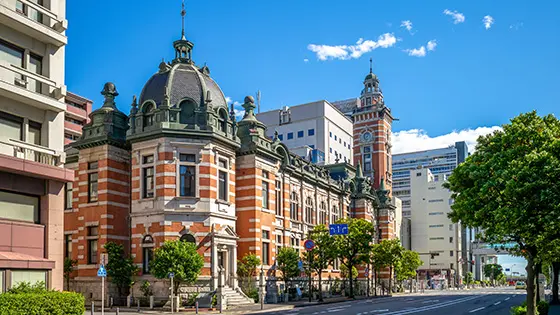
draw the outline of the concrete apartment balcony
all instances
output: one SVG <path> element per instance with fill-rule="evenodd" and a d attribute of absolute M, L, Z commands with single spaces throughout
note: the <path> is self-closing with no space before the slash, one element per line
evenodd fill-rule
<path fill-rule="evenodd" d="M 59 47 L 63 46 L 67 44 L 67 38 L 64 33 L 68 26 L 67 20 L 59 17 L 48 9 L 29 0 L 18 0 L 27 8 L 26 12 L 21 12 L 17 9 L 15 0 L 0 0 L 0 23 L 20 32 L 26 34 L 43 42 Z M 40 19 L 34 19 L 29 9 L 30 7 L 39 13 L 41 17 Z"/>
<path fill-rule="evenodd" d="M 82 134 L 82 130 L 83 126 L 67 121 L 65 121 L 64 125 L 65 131 L 67 131 L 73 134 L 80 135 Z"/>
<path fill-rule="evenodd" d="M 66 105 L 63 101 L 63 98 L 66 93 L 66 86 L 57 84 L 56 82 L 44 76 L 39 75 L 21 67 L 9 63 L 5 61 L 0 60 L 0 95 L 44 110 L 49 110 L 57 112 L 61 112 L 66 110 Z"/>
<path fill-rule="evenodd" d="M 63 168 L 62 166 L 65 161 L 65 153 L 56 151 L 45 147 L 13 139 L 0 140 L 0 170 L 10 172 L 23 174 L 34 177 L 64 181 L 74 181 L 74 172 Z"/>
<path fill-rule="evenodd" d="M 79 119 L 85 120 L 88 118 L 86 110 L 76 107 L 77 106 L 68 105 L 67 108 L 67 114 L 69 114 Z"/>

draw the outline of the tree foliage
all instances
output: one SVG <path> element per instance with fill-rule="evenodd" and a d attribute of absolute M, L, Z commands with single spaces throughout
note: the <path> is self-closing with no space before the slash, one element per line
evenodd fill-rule
<path fill-rule="evenodd" d="M 493 282 L 499 278 L 499 276 L 503 274 L 503 269 L 501 265 L 497 264 L 486 264 L 484 267 L 484 272 L 485 276 L 490 278 Z"/>
<path fill-rule="evenodd" d="M 369 221 L 362 219 L 345 218 L 338 221 L 337 223 L 344 223 L 348 224 L 348 235 L 335 235 L 335 245 L 338 252 L 338 257 L 342 259 L 342 264 L 344 265 L 350 270 L 357 265 L 368 261 L 369 256 L 372 246 L 372 241 L 375 235 L 375 226 Z M 354 298 L 353 283 L 353 278 L 350 276 L 350 292 L 349 297 Z"/>
<path fill-rule="evenodd" d="M 324 225 L 316 225 L 310 233 L 310 239 L 314 241 L 315 245 L 313 250 L 306 252 L 305 258 L 309 261 L 309 255 L 311 255 L 311 260 L 309 268 L 314 271 L 317 272 L 319 281 L 318 287 L 319 291 L 319 300 L 322 301 L 322 272 L 328 268 L 328 266 L 332 264 L 337 255 L 334 238 L 330 234 L 328 228 Z"/>
<path fill-rule="evenodd" d="M 509 251 L 527 258 L 527 314 L 534 315 L 536 303 L 535 288 L 535 266 L 538 259 L 540 245 L 560 237 L 560 203 L 560 191 L 559 187 L 560 169 L 560 122 L 552 114 L 540 118 L 535 111 L 517 116 L 501 130 L 479 138 L 475 153 L 455 169 L 445 186 L 453 192 L 454 203 L 449 217 L 455 222 L 461 222 L 468 227 L 477 227 L 483 229 L 482 240 L 492 244 L 512 242 L 517 245 Z"/>
<path fill-rule="evenodd" d="M 285 282 L 289 281 L 293 278 L 297 277 L 301 273 L 298 266 L 298 262 L 300 258 L 298 253 L 294 248 L 282 247 L 276 257 L 276 261 L 278 268 L 281 272 L 281 279 Z"/>
<path fill-rule="evenodd" d="M 191 284 L 196 281 L 204 264 L 204 259 L 197 251 L 196 245 L 192 243 L 178 240 L 174 241 L 167 241 L 161 246 L 154 251 L 154 258 L 150 265 L 150 270 L 155 277 L 161 279 L 168 278 L 169 273 L 174 273 L 174 290 L 177 291 L 181 283 Z"/>
<path fill-rule="evenodd" d="M 412 278 L 416 276 L 416 271 L 423 263 L 418 253 L 414 251 L 407 250 L 403 250 L 401 259 L 396 262 L 395 266 L 395 270 L 396 276 L 398 281 L 401 281 Z"/>
<path fill-rule="evenodd" d="M 116 285 L 120 296 L 127 295 L 127 291 L 130 287 L 132 283 L 132 278 L 138 269 L 131 258 L 125 256 L 123 245 L 112 242 L 107 242 L 104 246 L 108 256 L 108 262 L 106 266 L 108 276 L 111 282 Z"/>
<path fill-rule="evenodd" d="M 258 266 L 261 266 L 261 261 L 256 254 L 252 253 L 248 253 L 240 260 L 238 260 L 237 269 L 237 273 L 239 277 L 240 282 L 240 286 L 244 293 L 249 296 L 254 294 L 256 290 L 256 284 L 254 280 L 257 275 Z"/>
<path fill-rule="evenodd" d="M 64 274 L 64 278 L 66 281 L 66 289 L 69 290 L 70 290 L 70 280 L 71 274 L 74 270 L 75 266 L 77 265 L 77 261 L 67 257 L 64 261 L 64 268 L 63 272 Z"/>

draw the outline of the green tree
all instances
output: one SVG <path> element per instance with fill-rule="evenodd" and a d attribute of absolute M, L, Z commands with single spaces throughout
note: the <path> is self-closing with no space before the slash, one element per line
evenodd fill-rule
<path fill-rule="evenodd" d="M 380 244 L 373 244 L 371 250 L 370 249 L 369 261 L 374 273 L 373 277 L 374 279 L 374 295 L 377 296 L 377 287 L 379 274 L 382 269 L 388 266 L 387 258 L 384 255 L 383 249 L 382 249 Z"/>
<path fill-rule="evenodd" d="M 342 278 L 349 279 L 350 277 L 348 273 L 348 268 L 346 265 L 342 264 L 340 267 L 340 275 Z M 356 267 L 353 267 L 352 270 L 352 278 L 356 279 L 358 276 L 358 271 Z"/>
<path fill-rule="evenodd" d="M 204 264 L 204 259 L 198 252 L 195 244 L 188 242 L 178 240 L 174 241 L 167 241 L 161 246 L 154 251 L 154 258 L 150 264 L 150 269 L 155 278 L 162 279 L 168 278 L 169 273 L 174 273 L 174 289 L 176 293 L 182 283 L 191 284 L 196 281 Z"/>
<path fill-rule="evenodd" d="M 410 289 L 412 293 L 412 278 L 416 276 L 416 271 L 423 263 L 418 253 L 414 251 L 407 250 L 403 250 L 401 259 L 395 264 L 395 269 L 396 277 L 399 282 L 400 283 L 406 279 L 410 279 Z"/>
<path fill-rule="evenodd" d="M 254 291 L 256 290 L 255 281 L 254 281 L 257 274 L 257 270 L 261 263 L 260 259 L 253 253 L 248 253 L 240 260 L 238 260 L 237 269 L 237 273 L 241 281 L 240 286 L 243 291 L 246 295 L 254 295 Z"/>
<path fill-rule="evenodd" d="M 354 267 L 364 262 L 367 262 L 372 246 L 372 240 L 374 239 L 375 231 L 374 225 L 370 222 L 363 219 L 344 218 L 336 222 L 348 224 L 348 235 L 335 235 L 335 245 L 338 255 L 342 260 L 342 264 L 346 266 L 350 271 Z M 350 291 L 349 297 L 354 299 L 353 282 L 353 277 L 350 277 Z"/>
<path fill-rule="evenodd" d="M 514 255 L 524 256 L 527 260 L 527 315 L 534 315 L 536 306 L 536 265 L 541 245 L 560 237 L 560 210 L 558 202 L 560 195 L 559 183 L 560 173 L 560 122 L 552 115 L 541 117 L 534 111 L 514 118 L 500 130 L 486 136 L 479 137 L 476 151 L 463 163 L 454 170 L 445 186 L 453 192 L 454 203 L 449 216 L 453 222 L 462 222 L 464 226 L 483 229 L 482 240 L 491 244 L 513 243 L 517 245 L 509 250 Z"/>
<path fill-rule="evenodd" d="M 307 252 L 305 255 L 306 260 L 309 261 L 309 255 L 311 255 L 311 260 L 310 269 L 318 273 L 319 286 L 318 284 L 319 292 L 319 301 L 323 301 L 322 292 L 322 272 L 328 268 L 328 266 L 332 264 L 337 255 L 334 243 L 334 238 L 330 235 L 329 231 L 325 225 L 316 225 L 310 234 L 310 239 L 313 240 L 316 246 L 313 250 Z"/>
<path fill-rule="evenodd" d="M 484 266 L 484 272 L 485 276 L 490 278 L 493 285 L 495 285 L 495 281 L 499 276 L 499 275 L 503 273 L 503 269 L 501 265 L 497 264 L 488 264 Z"/>
<path fill-rule="evenodd" d="M 64 269 L 63 271 L 64 275 L 64 279 L 66 280 L 66 287 L 69 292 L 70 289 L 70 280 L 71 274 L 74 270 L 74 269 L 77 264 L 77 260 L 73 260 L 70 258 L 65 258 L 64 263 Z"/>
<path fill-rule="evenodd" d="M 560 239 L 557 239 L 542 245 L 539 251 L 541 253 L 540 257 L 540 261 L 542 265 L 542 270 L 546 277 L 548 282 L 552 284 L 552 299 L 551 304 L 560 304 L 559 295 L 559 287 L 558 285 L 560 269 Z M 550 269 L 552 269 L 552 274 L 550 274 Z"/>
<path fill-rule="evenodd" d="M 464 276 L 464 281 L 467 286 L 467 289 L 469 285 L 473 283 L 473 278 L 474 280 L 473 273 L 471 272 L 467 272 Z"/>
<path fill-rule="evenodd" d="M 106 266 L 107 274 L 111 281 L 117 288 L 119 296 L 128 295 L 128 290 L 131 285 L 133 276 L 137 271 L 138 269 L 131 258 L 125 256 L 123 245 L 112 242 L 107 242 L 104 246 L 108 256 L 108 261 Z"/>
<path fill-rule="evenodd" d="M 278 268 L 282 274 L 281 279 L 287 284 L 293 278 L 297 277 L 300 273 L 300 270 L 298 266 L 298 262 L 300 259 L 298 252 L 295 249 L 287 247 L 282 247 L 276 257 L 276 261 Z M 287 292 L 287 285 L 285 287 Z"/>
<path fill-rule="evenodd" d="M 380 260 L 386 267 L 389 267 L 389 292 L 392 292 L 393 272 L 395 266 L 399 263 L 403 256 L 404 249 L 400 243 L 399 239 L 394 239 L 390 240 L 382 240 L 379 244 L 378 252 Z"/>

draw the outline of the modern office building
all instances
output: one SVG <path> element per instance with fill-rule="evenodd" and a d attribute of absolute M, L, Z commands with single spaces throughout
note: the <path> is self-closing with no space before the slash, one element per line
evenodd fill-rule
<path fill-rule="evenodd" d="M 19 0 L 0 1 L 0 292 L 22 281 L 34 282 L 43 281 L 50 288 L 63 289 L 63 218 L 65 183 L 74 181 L 74 173 L 64 168 L 64 126 L 66 106 L 64 102 L 66 91 L 64 76 L 65 47 L 67 40 L 65 33 L 67 23 L 65 16 L 66 0 L 39 1 Z"/>
<path fill-rule="evenodd" d="M 447 280 L 447 284 L 452 286 L 462 279 L 463 271 L 460 265 L 462 247 L 461 236 L 461 224 L 452 223 L 447 215 L 451 210 L 452 199 L 450 190 L 442 187 L 447 175 L 440 175 L 439 179 L 427 168 L 420 167 L 414 170 L 410 171 L 411 199 L 415 207 L 411 217 L 411 249 L 419 253 L 423 263 L 419 270 L 422 277 L 438 279 L 442 277 Z"/>
<path fill-rule="evenodd" d="M 67 92 L 65 99 L 65 103 L 67 104 L 64 127 L 64 144 L 66 145 L 78 140 L 82 133 L 82 129 L 85 124 L 89 123 L 89 115 L 92 110 L 92 101 L 70 92 Z"/>
<path fill-rule="evenodd" d="M 273 138 L 276 131 L 278 134 L 278 138 L 294 153 L 318 165 L 333 164 L 341 162 L 353 163 L 352 154 L 353 141 L 352 130 L 352 121 L 334 106 L 325 100 L 288 107 L 286 106 L 280 109 L 259 113 L 255 116 L 267 126 L 267 136 Z"/>

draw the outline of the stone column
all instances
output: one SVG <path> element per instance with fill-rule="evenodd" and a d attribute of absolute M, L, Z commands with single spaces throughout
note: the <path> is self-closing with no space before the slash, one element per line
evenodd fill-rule
<path fill-rule="evenodd" d="M 217 243 L 216 245 L 214 241 L 211 250 L 212 253 L 211 258 L 211 271 L 212 281 L 211 286 L 212 284 L 212 290 L 216 290 L 218 287 L 218 254 Z"/>
<path fill-rule="evenodd" d="M 237 273 L 236 275 L 237 269 L 237 245 L 232 245 L 231 248 L 231 262 L 232 260 L 231 269 L 231 275 L 232 273 L 230 284 L 231 288 L 235 290 L 236 289 L 238 285 L 237 280 Z"/>

